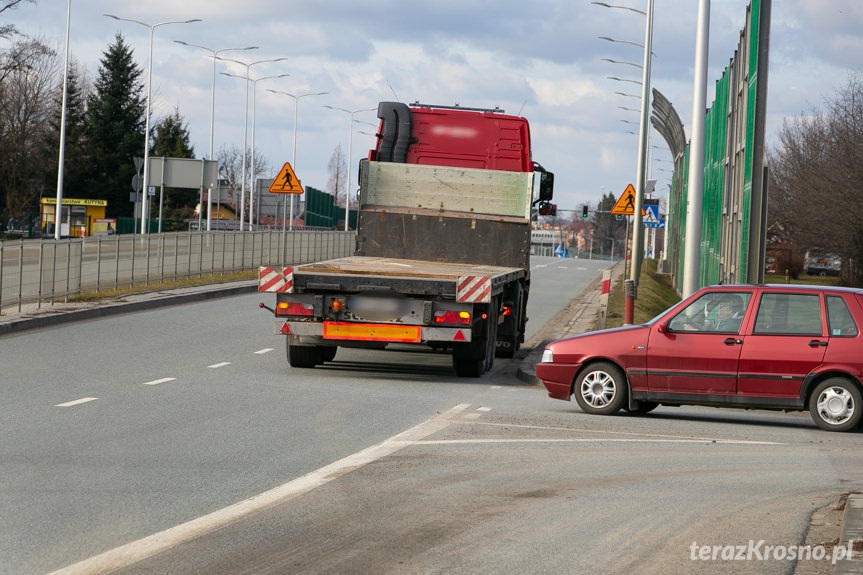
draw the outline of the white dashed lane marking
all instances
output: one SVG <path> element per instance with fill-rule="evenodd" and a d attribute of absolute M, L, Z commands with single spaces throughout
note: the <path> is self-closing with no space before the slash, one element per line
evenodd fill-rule
<path fill-rule="evenodd" d="M 100 399 L 93 397 L 88 397 L 56 405 L 56 407 L 69 407 L 79 405 L 85 403 L 91 402 Z"/>
<path fill-rule="evenodd" d="M 169 377 L 159 379 L 143 383 L 143 385 L 157 385 L 171 381 L 173 381 L 177 378 Z"/>
<path fill-rule="evenodd" d="M 86 397 L 84 398 L 54 405 L 56 407 L 70 407 L 98 400 L 100 398 L 92 397 Z M 166 377 L 144 382 L 140 385 L 154 386 L 174 381 L 178 378 L 172 377 Z M 211 369 L 217 369 L 231 364 L 231 362 L 226 361 L 207 366 Z M 262 355 L 274 351 L 274 348 L 263 348 L 252 353 L 258 355 Z"/>

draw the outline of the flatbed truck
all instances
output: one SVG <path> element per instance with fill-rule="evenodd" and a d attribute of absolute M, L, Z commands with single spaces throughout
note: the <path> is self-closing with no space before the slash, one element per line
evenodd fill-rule
<path fill-rule="evenodd" d="M 334 359 L 339 347 L 381 348 L 394 343 L 424 345 L 451 352 L 456 375 L 477 378 L 492 367 L 495 355 L 511 357 L 524 341 L 530 283 L 530 246 L 531 214 L 536 204 L 547 205 L 553 194 L 553 175 L 531 160 L 529 128 L 525 118 L 504 115 L 500 111 L 382 102 L 377 110 L 380 121 L 377 146 L 359 166 L 359 211 L 356 248 L 354 256 L 290 267 L 264 267 L 260 270 L 259 291 L 276 293 L 276 306 L 270 309 L 275 315 L 275 333 L 286 336 L 287 360 L 293 368 L 310 368 Z"/>

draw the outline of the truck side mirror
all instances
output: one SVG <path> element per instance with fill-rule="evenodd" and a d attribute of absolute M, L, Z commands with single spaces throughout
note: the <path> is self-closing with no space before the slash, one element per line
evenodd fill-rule
<path fill-rule="evenodd" d="M 545 171 L 540 173 L 539 201 L 544 202 L 548 202 L 553 198 L 554 178 L 554 173 Z"/>

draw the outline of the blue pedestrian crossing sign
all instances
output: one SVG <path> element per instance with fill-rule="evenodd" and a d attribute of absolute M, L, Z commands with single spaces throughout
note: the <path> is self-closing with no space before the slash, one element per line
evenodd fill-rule
<path fill-rule="evenodd" d="M 643 210 L 642 221 L 645 226 L 656 224 L 659 220 L 658 207 L 657 205 L 644 205 Z"/>

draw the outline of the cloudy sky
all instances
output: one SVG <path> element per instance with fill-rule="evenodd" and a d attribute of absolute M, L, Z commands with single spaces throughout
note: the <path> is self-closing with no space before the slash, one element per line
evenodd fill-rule
<path fill-rule="evenodd" d="M 638 46 L 601 40 L 598 35 L 643 44 L 646 18 L 633 11 L 600 7 L 585 0 L 438 0 L 429 3 L 400 0 L 281 0 L 151 0 L 143 2 L 72 0 L 70 46 L 72 57 L 95 78 L 101 55 L 117 33 L 123 34 L 144 70 L 148 64 L 149 30 L 137 24 L 106 18 L 106 13 L 150 23 L 197 18 L 202 22 L 161 26 L 155 30 L 153 50 L 154 117 L 161 118 L 177 108 L 188 123 L 197 158 L 209 151 L 212 60 L 206 51 L 177 44 L 174 39 L 217 49 L 255 45 L 258 50 L 223 54 L 246 62 L 279 58 L 287 60 L 252 66 L 251 79 L 287 73 L 291 76 L 256 81 L 255 148 L 276 170 L 291 159 L 294 100 L 266 89 L 298 94 L 329 92 L 300 99 L 295 170 L 305 185 L 326 188 L 328 161 L 338 143 L 347 151 L 349 114 L 324 108 L 324 104 L 355 111 L 374 107 L 383 100 L 493 108 L 525 116 L 531 123 L 534 159 L 556 174 L 556 202 L 560 209 L 579 210 L 582 203 L 596 204 L 603 191 L 620 194 L 636 175 L 637 131 L 638 112 L 639 100 L 614 93 L 641 94 L 639 85 L 611 80 L 607 76 L 640 81 L 642 72 L 632 65 L 606 62 L 603 58 L 641 64 L 643 52 Z M 768 113 L 768 145 L 774 145 L 782 121 L 817 108 L 863 66 L 863 0 L 775 0 L 773 6 L 770 46 Z M 672 102 L 690 134 L 697 0 L 655 0 L 652 84 Z M 713 87 L 736 50 L 749 0 L 712 0 L 708 79 L 710 104 Z M 214 147 L 243 144 L 245 81 L 217 74 Z M 38 0 L 1 15 L 21 31 L 63 48 L 67 0 Z M 667 190 L 671 156 L 657 132 L 651 131 L 650 176 L 658 180 L 657 191 Z M 354 167 L 374 142 L 371 124 L 354 123 L 352 152 Z M 219 62 L 216 71 L 244 75 L 246 66 Z M 610 3 L 644 10 L 647 0 L 606 0 Z M 361 112 L 354 119 L 377 124 L 375 112 Z"/>

